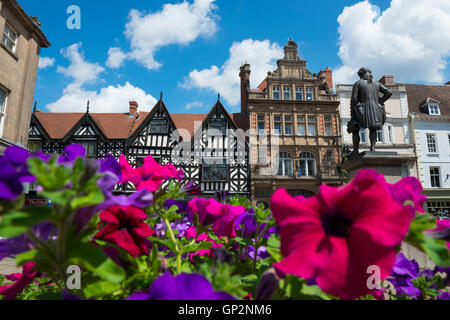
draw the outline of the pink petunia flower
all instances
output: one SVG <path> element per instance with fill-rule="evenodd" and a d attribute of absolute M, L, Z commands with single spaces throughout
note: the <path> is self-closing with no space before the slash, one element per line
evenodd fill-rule
<path fill-rule="evenodd" d="M 212 225 L 212 229 L 217 236 L 236 237 L 237 235 L 235 229 L 235 219 L 241 215 L 245 210 L 245 208 L 241 206 L 234 206 L 220 203 L 214 199 L 195 198 L 188 203 L 189 211 L 191 215 L 195 213 L 198 214 L 199 222 L 204 226 Z"/>
<path fill-rule="evenodd" d="M 150 228 L 144 221 L 147 217 L 147 214 L 142 209 L 131 206 L 114 206 L 101 212 L 100 215 L 100 220 L 106 224 L 103 229 L 98 232 L 94 238 L 112 243 L 113 243 L 125 250 L 133 257 L 135 257 L 148 254 L 148 247 L 147 238 L 155 234 L 155 231 Z"/>
<path fill-rule="evenodd" d="M 156 192 L 164 181 L 171 178 L 176 178 L 179 182 L 184 178 L 184 174 L 182 170 L 177 170 L 173 164 L 169 164 L 165 166 L 161 165 L 155 161 L 151 155 L 147 156 L 144 160 L 144 163 L 142 167 L 133 169 L 124 155 L 121 155 L 119 162 L 122 170 L 122 180 L 120 183 L 132 182 L 138 190 L 146 189 L 152 192 Z"/>
<path fill-rule="evenodd" d="M 313 279 L 324 292 L 345 299 L 353 299 L 370 292 L 367 285 L 367 280 L 370 275 L 367 271 L 368 267 L 375 265 L 380 268 L 381 281 L 389 276 L 395 261 L 396 249 L 408 232 L 412 217 L 410 209 L 399 204 L 379 178 L 375 170 L 361 170 L 351 183 L 342 187 L 321 186 L 319 195 L 307 199 L 300 197 L 294 198 L 284 189 L 278 190 L 271 199 L 271 208 L 276 221 L 280 225 L 281 239 L 281 249 L 284 259 L 274 266 L 281 275 L 292 274 L 309 280 Z"/>
<path fill-rule="evenodd" d="M 204 233 L 200 235 L 199 235 L 196 241 L 197 243 L 202 241 L 211 242 L 212 244 L 211 248 L 223 247 L 225 245 L 221 244 L 218 244 L 205 233 Z M 203 256 L 207 255 L 212 257 L 214 254 L 213 250 L 209 249 L 204 249 L 198 251 L 194 253 L 190 253 L 189 256 L 191 262 L 193 262 L 193 258 L 198 255 Z M 185 231 L 185 235 L 188 240 L 193 239 L 197 237 L 197 233 L 195 228 L 196 227 L 192 226 Z"/>
<path fill-rule="evenodd" d="M 16 282 L 12 284 L 0 286 L 0 294 L 4 296 L 6 300 L 14 300 L 18 294 L 24 290 L 28 285 L 32 283 L 35 278 L 39 276 L 39 272 L 35 270 L 36 264 L 33 262 L 27 262 L 23 267 L 23 274 L 17 274 L 11 275 L 11 277 L 7 276 L 7 279 L 16 279 Z"/>

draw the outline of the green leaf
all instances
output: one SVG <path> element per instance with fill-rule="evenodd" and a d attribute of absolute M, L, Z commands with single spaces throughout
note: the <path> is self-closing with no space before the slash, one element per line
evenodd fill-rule
<path fill-rule="evenodd" d="M 407 242 L 413 246 L 427 253 L 435 264 L 439 266 L 446 267 L 450 266 L 450 254 L 445 242 L 441 240 L 429 238 L 424 233 L 425 231 L 436 228 L 436 220 L 428 214 L 418 214 L 412 222 L 410 228 L 410 230 L 405 240 Z"/>
<path fill-rule="evenodd" d="M 65 189 L 65 190 L 49 192 L 42 192 L 40 195 L 52 201 L 52 203 L 62 206 L 65 206 L 72 196 L 73 196 L 77 193 L 74 190 L 70 189 Z"/>
<path fill-rule="evenodd" d="M 85 287 L 83 291 L 87 298 L 95 297 L 97 298 L 113 294 L 116 291 L 120 289 L 120 284 L 112 282 L 106 281 L 100 281 L 95 283 L 89 284 Z"/>
<path fill-rule="evenodd" d="M 160 245 L 167 246 L 172 252 L 176 252 L 176 245 L 172 242 L 174 241 L 168 240 L 164 240 L 154 237 L 149 237 L 148 240 L 149 240 Z"/>
<path fill-rule="evenodd" d="M 316 285 L 311 286 L 307 286 L 305 283 L 302 287 L 301 292 L 304 295 L 308 296 L 321 298 L 323 300 L 329 300 L 333 299 L 333 297 L 325 293 Z"/>
<path fill-rule="evenodd" d="M 19 210 L 14 210 L 7 213 L 2 219 L 0 226 L 0 237 L 10 238 L 19 236 L 24 233 L 30 228 L 42 222 L 52 220 L 53 210 L 48 207 L 29 207 Z"/>
<path fill-rule="evenodd" d="M 16 263 L 17 266 L 21 266 L 27 263 L 27 262 L 34 261 L 39 257 L 40 257 L 40 252 L 39 254 L 38 250 L 33 250 L 20 254 L 15 257 Z"/>
<path fill-rule="evenodd" d="M 181 254 L 190 253 L 194 253 L 198 251 L 203 250 L 210 249 L 212 245 L 212 243 L 210 242 L 199 242 L 201 243 L 197 243 L 190 245 L 186 245 L 181 248 Z"/>
<path fill-rule="evenodd" d="M 125 272 L 122 268 L 117 265 L 98 247 L 94 245 L 90 244 L 82 244 L 72 250 L 68 255 L 69 261 L 76 265 L 84 266 L 88 270 L 105 280 L 116 283 L 120 283 L 125 277 Z"/>
<path fill-rule="evenodd" d="M 97 182 L 95 179 L 90 179 L 86 184 L 84 190 L 85 194 L 82 196 L 74 199 L 71 203 L 72 210 L 76 210 L 80 208 L 91 206 L 98 204 L 105 200 L 102 192 L 100 188 L 98 187 Z"/>
<path fill-rule="evenodd" d="M 74 189 L 77 189 L 79 185 L 80 179 L 82 176 L 84 172 L 85 166 L 83 159 L 80 157 L 78 157 L 74 163 L 72 169 L 72 185 Z"/>

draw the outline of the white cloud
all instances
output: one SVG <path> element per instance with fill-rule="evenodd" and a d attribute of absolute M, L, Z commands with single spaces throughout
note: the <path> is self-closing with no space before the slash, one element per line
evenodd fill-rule
<path fill-rule="evenodd" d="M 120 48 L 116 47 L 113 47 L 109 49 L 108 54 L 108 58 L 106 62 L 106 66 L 110 68 L 115 69 L 120 68 L 127 56 Z"/>
<path fill-rule="evenodd" d="M 123 85 L 111 85 L 97 90 L 86 90 L 83 86 L 87 84 L 96 84 L 100 83 L 99 76 L 105 69 L 98 64 L 86 61 L 82 52 L 80 52 L 81 42 L 64 49 L 60 53 L 70 61 L 70 65 L 67 67 L 58 66 L 57 71 L 74 80 L 63 90 L 63 96 L 55 102 L 49 104 L 45 107 L 52 112 L 85 112 L 87 101 L 90 100 L 90 111 L 94 113 L 125 113 L 129 111 L 129 101 L 134 100 L 139 103 L 139 110 L 144 111 L 149 111 L 156 104 L 157 100 L 152 96 L 141 89 L 127 82 Z"/>
<path fill-rule="evenodd" d="M 450 0 L 392 0 L 390 7 L 383 12 L 377 7 L 372 5 L 367 1 L 360 2 L 350 7 L 346 7 L 338 18 L 340 39 L 339 40 L 339 56 L 343 64 L 335 70 L 335 83 L 350 83 L 357 79 L 356 71 L 364 65 L 371 68 L 377 78 L 387 74 L 394 75 L 395 80 L 399 82 L 413 82 L 422 81 L 432 83 L 442 83 L 444 79 L 443 72 L 446 67 L 450 53 Z"/>
<path fill-rule="evenodd" d="M 39 69 L 43 69 L 54 66 L 55 60 L 54 58 L 44 57 L 40 57 L 38 67 Z"/>
<path fill-rule="evenodd" d="M 85 112 L 87 101 L 90 100 L 90 112 L 95 113 L 125 113 L 129 111 L 129 101 L 134 100 L 138 102 L 140 111 L 150 111 L 157 102 L 155 98 L 139 88 L 134 86 L 128 82 L 124 85 L 110 86 L 100 89 L 100 91 L 90 91 L 79 88 L 66 93 L 57 101 L 46 106 L 46 108 L 52 112 Z"/>
<path fill-rule="evenodd" d="M 195 108 L 201 108 L 203 107 L 203 103 L 198 101 L 193 101 L 195 102 L 188 103 L 185 107 L 185 109 L 189 110 Z"/>
<path fill-rule="evenodd" d="M 193 4 L 187 1 L 177 4 L 165 4 L 160 12 L 147 13 L 132 9 L 129 14 L 128 21 L 126 25 L 125 35 L 130 42 L 131 52 L 125 53 L 127 59 L 133 59 L 144 65 L 148 70 L 158 69 L 162 65 L 153 57 L 159 48 L 172 44 L 187 45 L 198 38 L 203 37 L 207 38 L 213 36 L 218 28 L 216 22 L 219 17 L 212 12 L 217 8 L 214 4 L 215 0 L 194 0 Z M 120 58 L 123 63 L 124 56 L 118 54 L 118 51 L 113 51 L 115 58 Z M 111 62 L 113 66 L 121 65 L 119 63 L 115 64 Z"/>
<path fill-rule="evenodd" d="M 229 58 L 222 67 L 213 66 L 210 68 L 199 71 L 193 70 L 180 86 L 187 88 L 198 88 L 211 90 L 215 92 L 219 92 L 230 105 L 235 106 L 239 104 L 240 100 L 240 84 L 239 71 L 242 64 L 247 61 L 251 66 L 251 86 L 256 87 L 267 76 L 267 72 L 276 69 L 276 60 L 283 56 L 283 49 L 276 43 L 271 44 L 269 40 L 260 41 L 248 39 L 241 42 L 235 42 L 230 49 L 230 54 Z"/>
<path fill-rule="evenodd" d="M 67 77 L 73 78 L 73 83 L 70 84 L 68 88 L 69 90 L 79 88 L 85 84 L 92 83 L 98 80 L 100 74 L 106 70 L 103 67 L 96 63 L 92 63 L 88 62 L 84 59 L 84 55 L 80 51 L 82 44 L 80 43 L 76 43 L 66 48 L 61 50 L 61 54 L 67 59 L 71 61 L 70 65 L 67 67 L 58 66 L 56 71 L 63 74 Z"/>

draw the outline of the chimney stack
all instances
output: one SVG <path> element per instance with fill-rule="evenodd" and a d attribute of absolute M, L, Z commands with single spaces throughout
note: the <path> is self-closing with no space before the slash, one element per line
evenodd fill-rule
<path fill-rule="evenodd" d="M 318 75 L 319 80 L 323 75 L 325 77 L 325 81 L 327 84 L 328 88 L 332 91 L 333 91 L 333 78 L 332 71 L 328 66 L 325 70 L 321 70 Z"/>
<path fill-rule="evenodd" d="M 382 84 L 385 85 L 393 85 L 395 84 L 394 80 L 394 76 L 390 75 L 385 75 L 378 81 Z"/>
<path fill-rule="evenodd" d="M 138 108 L 138 103 L 135 101 L 130 101 L 129 104 L 130 105 L 129 114 L 130 117 L 134 117 L 136 115 Z"/>
<path fill-rule="evenodd" d="M 248 117 L 248 93 L 250 90 L 250 66 L 251 65 L 246 62 L 242 65 L 240 69 L 239 77 L 241 78 L 241 113 L 246 117 Z"/>

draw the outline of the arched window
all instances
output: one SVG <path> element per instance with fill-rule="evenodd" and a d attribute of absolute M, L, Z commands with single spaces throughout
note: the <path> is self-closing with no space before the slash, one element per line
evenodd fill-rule
<path fill-rule="evenodd" d="M 317 173 L 316 168 L 316 160 L 314 154 L 310 152 L 302 152 L 300 156 L 300 161 L 299 176 L 316 176 Z"/>
<path fill-rule="evenodd" d="M 279 155 L 279 164 L 278 175 L 283 176 L 292 176 L 293 174 L 293 160 L 291 156 L 288 152 L 280 152 Z"/>

